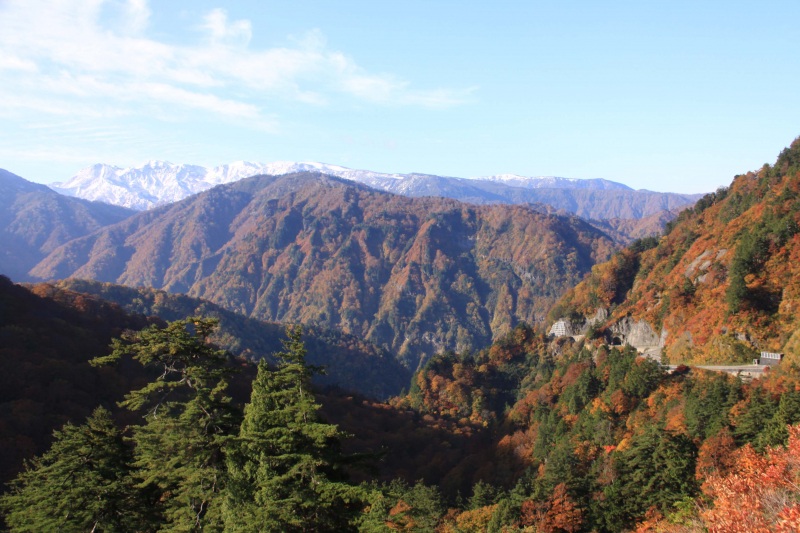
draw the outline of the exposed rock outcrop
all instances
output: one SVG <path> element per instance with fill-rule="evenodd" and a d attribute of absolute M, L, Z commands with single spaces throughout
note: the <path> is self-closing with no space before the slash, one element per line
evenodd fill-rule
<path fill-rule="evenodd" d="M 658 334 L 650 324 L 643 320 L 636 320 L 628 315 L 608 326 L 609 340 L 613 345 L 628 345 L 634 347 L 639 353 L 660 361 L 661 351 L 665 344 L 668 333 L 665 328 Z M 590 327 L 604 323 L 608 318 L 609 314 L 607 309 L 600 307 L 592 317 L 562 318 L 555 322 L 549 331 L 549 334 L 558 337 L 585 335 Z"/>

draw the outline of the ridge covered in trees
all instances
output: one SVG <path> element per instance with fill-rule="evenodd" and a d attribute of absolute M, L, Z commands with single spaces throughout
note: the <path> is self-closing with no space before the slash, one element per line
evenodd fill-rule
<path fill-rule="evenodd" d="M 610 237 L 579 218 L 543 214 L 527 206 L 474 206 L 443 198 L 409 198 L 376 191 L 365 186 L 324 175 L 303 173 L 283 176 L 257 176 L 215 188 L 174 204 L 142 213 L 58 248 L 30 272 L 39 279 L 85 278 L 131 286 L 145 286 L 202 298 L 252 318 L 283 323 L 301 323 L 354 335 L 393 353 L 412 372 L 424 359 L 441 350 L 483 347 L 521 321 L 532 323 L 543 320 L 550 305 L 597 262 L 607 259 L 618 246 Z"/>
<path fill-rule="evenodd" d="M 107 354 L 110 341 L 127 329 L 136 330 L 153 323 L 153 319 L 126 313 L 117 306 L 83 294 L 56 290 L 43 284 L 29 290 L 13 283 L 7 278 L 0 275 L 0 449 L 0 483 L 4 483 L 18 473 L 24 459 L 44 453 L 51 442 L 51 432 L 68 422 L 81 423 L 98 405 L 110 409 L 134 386 L 149 377 L 135 366 L 122 363 L 117 370 L 92 368 L 88 363 L 89 359 Z"/>
<path fill-rule="evenodd" d="M 88 280 L 67 279 L 46 284 L 35 284 L 30 287 L 37 292 L 42 290 L 69 291 L 91 296 L 116 304 L 129 313 L 158 317 L 169 322 L 199 315 L 219 319 L 219 327 L 211 333 L 210 340 L 235 356 L 250 360 L 266 357 L 269 363 L 274 363 L 270 356 L 282 349 L 281 340 L 285 338 L 285 326 L 246 317 L 205 300 L 144 287 L 129 287 Z M 313 326 L 304 326 L 304 340 L 310 364 L 327 367 L 325 374 L 315 376 L 315 383 L 324 386 L 332 386 L 382 400 L 399 393 L 403 388 L 407 388 L 411 373 L 396 360 L 391 353 L 357 336 Z"/>
<path fill-rule="evenodd" d="M 593 316 L 600 307 L 610 311 L 609 318 L 594 329 L 597 334 L 610 330 L 619 321 L 627 317 L 647 322 L 657 333 L 665 332 L 664 360 L 674 363 L 749 363 L 760 351 L 785 352 L 789 358 L 795 356 L 800 338 L 800 219 L 800 142 L 800 138 L 780 153 L 774 165 L 765 165 L 758 171 L 736 176 L 732 184 L 704 197 L 667 225 L 666 234 L 659 238 L 643 238 L 615 254 L 608 262 L 595 265 L 587 278 L 565 294 L 549 313 L 549 318 Z"/>
<path fill-rule="evenodd" d="M 57 247 L 73 239 L 84 236 L 99 228 L 113 224 L 133 215 L 134 211 L 123 207 L 66 196 L 58 193 L 44 185 L 31 182 L 0 168 L 0 273 L 18 281 L 29 280 L 28 271 Z"/>
<path fill-rule="evenodd" d="M 53 448 L 28 464 L 1 501 L 11 530 L 27 530 L 59 519 L 77 529 L 118 530 L 411 531 L 620 531 L 656 527 L 665 532 L 688 523 L 719 524 L 726 506 L 749 496 L 765 498 L 753 519 L 780 528 L 792 523 L 800 492 L 796 490 L 797 431 L 790 426 L 800 421 L 800 369 L 791 363 L 746 384 L 732 376 L 682 368 L 668 375 L 653 361 L 636 356 L 636 351 L 548 337 L 522 325 L 488 349 L 472 354 L 445 353 L 434 358 L 415 375 L 410 393 L 383 404 L 353 396 L 311 395 L 309 378 L 315 369 L 307 364 L 299 330 L 291 330 L 277 368 L 260 363 L 247 406 L 231 401 L 226 390 L 231 371 L 222 352 L 206 341 L 216 322 L 196 317 L 125 334 L 99 363 L 130 357 L 153 369 L 155 378 L 128 393 L 122 404 L 143 416 L 119 430 L 101 408 L 80 426 L 70 425 L 56 432 Z M 105 486 L 108 505 L 85 505 L 52 487 L 57 472 L 72 472 L 90 447 L 97 447 L 108 460 L 79 466 L 86 499 Z M 756 494 L 739 484 L 732 494 L 726 487 L 761 463 L 783 465 Z M 784 502 L 776 512 L 770 498 L 781 493 Z M 372 471 L 356 466 L 366 458 Z M 417 433 L 426 443 L 417 448 Z"/>

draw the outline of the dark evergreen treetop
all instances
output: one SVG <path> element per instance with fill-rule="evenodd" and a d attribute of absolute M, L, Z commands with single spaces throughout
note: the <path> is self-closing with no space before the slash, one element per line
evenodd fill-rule
<path fill-rule="evenodd" d="M 166 328 L 151 327 L 138 332 L 130 332 L 114 342 L 111 355 L 93 360 L 94 364 L 108 363 L 129 355 L 146 367 L 158 370 L 161 374 L 145 386 L 128 394 L 121 404 L 129 409 L 145 412 L 145 424 L 133 428 L 134 456 L 134 477 L 147 496 L 153 526 L 161 530 L 214 530 L 220 528 L 219 496 L 224 487 L 225 469 L 223 448 L 238 426 L 238 417 L 226 393 L 230 371 L 227 353 L 206 341 L 218 322 L 212 319 L 194 317 L 170 323 Z"/>
<path fill-rule="evenodd" d="M 11 491 L 0 499 L 0 507 L 6 514 L 7 526 L 13 531 L 91 531 L 122 532 L 139 530 L 143 525 L 136 499 L 137 493 L 129 476 L 130 453 L 112 419 L 109 411 L 98 407 L 84 424 L 79 426 L 68 424 L 54 433 L 55 440 L 49 451 L 31 461 L 11 485 Z"/>
<path fill-rule="evenodd" d="M 231 530 L 277 531 L 346 531 L 351 529 L 353 519 L 363 506 L 361 490 L 346 483 L 342 468 L 347 460 L 340 452 L 339 441 L 344 435 L 336 426 L 322 421 L 318 414 L 319 407 L 311 391 L 310 382 L 313 372 L 320 370 L 305 363 L 306 350 L 301 339 L 301 327 L 288 327 L 284 351 L 276 355 L 282 361 L 277 369 L 271 371 L 262 360 L 253 386 L 251 400 L 247 406 L 238 438 L 229 457 L 228 470 L 230 479 L 226 513 L 226 527 Z"/>

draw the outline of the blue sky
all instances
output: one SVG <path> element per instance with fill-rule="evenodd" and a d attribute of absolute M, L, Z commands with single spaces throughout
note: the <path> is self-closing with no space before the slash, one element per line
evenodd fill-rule
<path fill-rule="evenodd" d="M 418 172 L 465 177 L 505 173 L 612 179 L 634 187 L 662 191 L 705 192 L 730 183 L 733 176 L 771 162 L 800 132 L 800 3 L 796 1 L 559 1 L 311 0 L 275 1 L 0 0 L 0 166 L 33 181 L 65 180 L 81 168 L 99 162 L 129 167 L 151 159 L 211 166 L 237 161 L 315 161 L 386 172 Z"/>

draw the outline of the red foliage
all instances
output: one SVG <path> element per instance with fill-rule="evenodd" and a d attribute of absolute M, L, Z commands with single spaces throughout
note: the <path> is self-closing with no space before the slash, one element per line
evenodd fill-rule
<path fill-rule="evenodd" d="M 696 479 L 701 480 L 709 478 L 711 475 L 722 476 L 726 475 L 735 464 L 735 456 L 734 452 L 736 445 L 734 440 L 727 428 L 724 428 L 715 435 L 705 440 L 699 448 L 697 464 L 696 465 Z"/>
<path fill-rule="evenodd" d="M 525 526 L 534 526 L 536 531 L 542 533 L 573 533 L 579 531 L 583 522 L 583 515 L 581 510 L 570 497 L 567 492 L 565 483 L 561 483 L 555 487 L 553 494 L 545 503 L 538 503 L 530 500 L 524 501 L 521 507 L 520 525 Z"/>
<path fill-rule="evenodd" d="M 740 533 L 751 532 L 800 531 L 800 511 L 797 501 L 800 491 L 797 484 L 800 479 L 800 426 L 789 427 L 789 441 L 786 448 L 769 448 L 764 456 L 758 455 L 749 444 L 734 453 L 735 467 L 726 475 L 712 475 L 702 489 L 713 500 L 713 506 L 701 514 L 710 533 Z"/>

